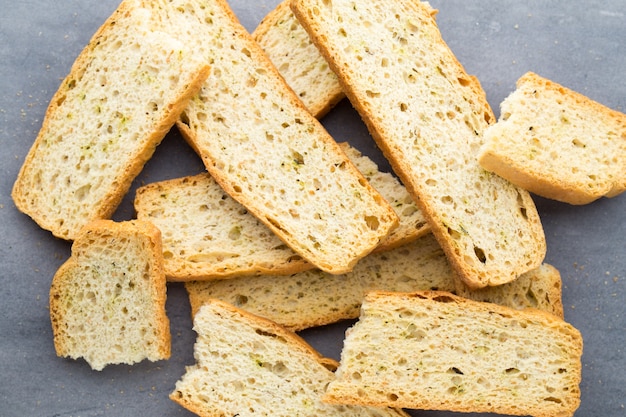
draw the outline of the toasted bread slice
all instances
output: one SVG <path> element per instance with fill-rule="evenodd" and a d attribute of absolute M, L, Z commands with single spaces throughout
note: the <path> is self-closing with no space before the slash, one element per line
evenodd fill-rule
<path fill-rule="evenodd" d="M 177 9 L 168 1 L 125 0 L 100 28 L 77 58 L 70 71 L 51 100 L 40 131 L 23 164 L 13 188 L 12 196 L 18 209 L 28 215 L 43 228 L 60 238 L 73 240 L 81 228 L 92 220 L 110 218 L 133 181 L 162 139 L 177 119 L 192 95 L 197 92 L 208 75 L 209 69 L 205 59 L 197 55 L 193 47 L 198 40 L 181 28 L 184 24 Z"/>
<path fill-rule="evenodd" d="M 581 94 L 531 72 L 522 76 L 517 82 L 517 88 L 501 103 L 501 116 L 498 122 L 485 130 L 485 143 L 479 156 L 479 162 L 483 167 L 540 196 L 576 205 L 587 204 L 603 196 L 614 197 L 626 190 L 626 115 L 606 107 Z"/>
<path fill-rule="evenodd" d="M 329 386 L 324 400 L 332 403 L 359 404 L 468 412 L 491 412 L 510 415 L 530 415 L 539 417 L 572 416 L 580 404 L 581 361 L 583 342 L 580 332 L 558 317 L 538 310 L 516 310 L 490 303 L 477 302 L 442 292 L 393 293 L 375 292 L 366 296 L 359 321 L 347 333 L 336 378 Z"/>
<path fill-rule="evenodd" d="M 258 415 L 274 416 L 363 417 L 409 417 L 402 410 L 353 406 L 336 406 L 323 403 L 321 399 L 326 386 L 334 377 L 333 372 L 337 365 L 335 361 L 323 357 L 297 335 L 268 320 L 257 317 L 218 300 L 213 300 L 202 307 L 194 319 L 194 329 L 198 335 L 194 348 L 196 364 L 189 366 L 170 396 L 172 400 L 201 417 L 245 416 Z"/>
<path fill-rule="evenodd" d="M 398 220 L 393 210 L 380 194 L 374 190 L 320 123 L 312 116 L 285 82 L 261 48 L 240 24 L 225 0 L 217 0 L 197 8 L 195 12 L 206 16 L 206 24 L 193 30 L 203 39 L 203 46 L 196 52 L 211 60 L 212 72 L 207 82 L 181 115 L 178 126 L 185 137 L 201 157 L 208 171 L 226 192 L 266 225 L 297 253 L 320 269 L 333 273 L 349 272 L 357 261 L 369 253 L 397 226 Z"/>
<path fill-rule="evenodd" d="M 536 208 L 528 192 L 481 168 L 477 160 L 484 130 L 495 118 L 477 79 L 467 74 L 443 40 L 433 17 L 433 11 L 426 3 L 410 0 L 379 0 L 355 4 L 351 1 L 293 0 L 291 5 L 295 15 L 328 61 L 341 82 L 343 89 L 368 126 L 370 132 L 398 175 L 428 219 L 432 230 L 459 276 L 472 288 L 503 284 L 540 265 L 544 258 L 546 249 L 544 233 Z"/>
<path fill-rule="evenodd" d="M 53 279 L 50 291 L 50 312 L 56 352 L 61 357 L 84 358 L 94 370 L 100 370 L 110 364 L 131 364 L 147 359 L 154 361 L 170 358 L 171 342 L 168 319 L 165 312 L 166 282 L 163 268 L 160 231 L 150 223 L 136 220 L 117 223 L 109 220 L 97 220 L 84 227 L 78 235 L 72 246 L 72 256 L 59 269 Z"/>

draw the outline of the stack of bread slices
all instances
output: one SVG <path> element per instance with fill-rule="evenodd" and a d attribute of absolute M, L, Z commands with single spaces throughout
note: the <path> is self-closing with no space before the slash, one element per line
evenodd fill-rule
<path fill-rule="evenodd" d="M 585 204 L 603 196 L 614 197 L 626 189 L 626 116 L 530 72 L 521 79 L 496 120 L 477 78 L 466 73 L 438 32 L 435 11 L 426 3 L 410 0 L 285 0 L 249 35 L 224 0 L 124 0 L 83 51 L 53 98 L 41 129 L 12 190 L 17 207 L 54 235 L 74 242 L 71 257 L 55 276 L 49 296 L 57 355 L 86 359 L 94 370 L 112 364 L 169 358 L 169 328 L 164 304 L 167 281 L 184 282 L 193 308 L 196 363 L 179 380 L 170 398 L 201 416 L 269 414 L 278 415 L 406 415 L 402 408 L 544 416 L 572 416 L 580 403 L 582 335 L 563 319 L 560 272 L 544 261 L 547 242 L 530 192 L 572 204 Z M 135 195 L 136 218 L 123 223 L 108 220 L 155 147 L 174 124 L 202 159 L 207 172 L 142 186 Z M 335 142 L 318 120 L 345 96 L 353 103 L 395 173 L 387 173 L 349 144 Z M 359 319 L 347 333 L 340 363 L 322 357 L 293 332 L 346 319 Z"/>

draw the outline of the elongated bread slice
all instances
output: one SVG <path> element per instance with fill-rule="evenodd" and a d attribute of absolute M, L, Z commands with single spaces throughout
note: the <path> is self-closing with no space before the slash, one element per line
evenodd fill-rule
<path fill-rule="evenodd" d="M 260 47 L 239 23 L 225 0 L 217 0 L 196 8 L 195 13 L 206 15 L 206 24 L 195 31 L 204 43 L 196 52 L 211 60 L 212 72 L 201 91 L 190 103 L 181 116 L 178 127 L 203 160 L 208 171 L 226 192 L 266 225 L 297 253 L 317 267 L 331 273 L 348 272 L 359 259 L 371 252 L 397 225 L 398 219 L 391 207 L 357 170 L 339 146 L 290 89 Z"/>
<path fill-rule="evenodd" d="M 170 358 L 171 340 L 168 319 L 165 312 L 166 284 L 162 261 L 160 231 L 150 223 L 136 220 L 117 223 L 110 220 L 97 220 L 84 227 L 73 242 L 71 257 L 59 269 L 53 279 L 50 291 L 50 313 L 57 356 L 85 359 L 94 370 L 100 370 L 110 364 L 131 364 L 147 359 L 154 361 Z"/>
<path fill-rule="evenodd" d="M 476 302 L 443 292 L 393 293 L 369 293 L 364 302 L 359 320 L 347 333 L 336 378 L 329 386 L 324 400 L 332 403 L 359 404 L 468 412 L 489 412 L 512 415 L 531 415 L 537 417 L 573 416 L 580 403 L 581 360 L 583 344 L 581 335 L 575 328 L 558 317 L 536 310 L 515 310 L 489 303 Z"/>
<path fill-rule="evenodd" d="M 540 309 L 562 317 L 563 311 L 561 296 L 561 278 L 558 270 L 551 265 L 545 264 L 524 274 L 511 283 L 473 291 L 469 289 L 456 278 L 443 252 L 431 234 L 388 252 L 371 254 L 360 261 L 351 272 L 341 275 L 332 275 L 319 270 L 311 270 L 288 276 L 278 276 L 272 275 L 236 278 L 227 280 L 186 282 L 185 286 L 188 293 L 193 316 L 207 300 L 215 298 L 225 301 L 255 314 L 272 320 L 294 331 L 358 317 L 362 300 L 367 292 L 378 290 L 398 292 L 411 292 L 427 290 L 436 290 L 454 292 L 467 298 L 496 303 L 517 309 L 532 308 Z"/>
<path fill-rule="evenodd" d="M 429 220 L 432 230 L 460 277 L 472 288 L 503 284 L 540 265 L 545 255 L 545 237 L 536 208 L 528 192 L 481 168 L 476 158 L 483 141 L 482 134 L 494 118 L 478 80 L 468 75 L 443 40 L 428 4 L 412 0 L 378 0 L 358 3 L 350 0 L 294 0 L 291 4 L 295 14 L 337 74 L 345 92 L 366 123 L 372 135 L 398 175 Z"/>
<path fill-rule="evenodd" d="M 289 6 L 289 0 L 284 0 L 264 18 L 252 34 L 253 38 L 258 42 L 288 84 L 316 118 L 321 118 L 341 100 L 345 97 L 336 75 L 329 67 L 327 63 L 293 14 Z"/>
<path fill-rule="evenodd" d="M 51 100 L 40 131 L 24 162 L 13 188 L 12 196 L 18 209 L 28 215 L 43 228 L 64 239 L 73 240 L 81 228 L 92 220 L 110 217 L 147 160 L 178 117 L 192 95 L 198 91 L 210 71 L 206 60 L 195 53 L 193 35 L 179 28 L 185 23 L 170 1 L 125 0 L 100 28 L 77 58 L 70 71 Z"/>
<path fill-rule="evenodd" d="M 501 103 L 501 118 L 485 131 L 485 143 L 479 156 L 479 162 L 485 168 L 534 193 L 544 197 L 576 205 L 589 203 L 603 196 L 613 197 L 626 190 L 626 115 L 608 108 L 581 94 L 531 72 L 518 79 L 516 89 Z"/>
<path fill-rule="evenodd" d="M 228 196 L 209 174 L 203 173 L 198 175 L 149 184 L 138 188 L 135 199 L 137 218 L 153 222 L 162 231 L 166 276 L 171 281 L 209 280 L 230 278 L 236 276 L 259 274 L 291 274 L 315 267 L 286 245 L 265 225 L 249 213 L 246 208 Z M 374 251 L 383 251 L 405 244 L 429 232 L 429 228 L 423 216 L 403 186 L 392 174 L 381 172 L 373 161 L 346 143 L 341 143 L 341 147 L 366 178 L 393 207 L 400 219 L 398 227 L 391 232 Z"/>
<path fill-rule="evenodd" d="M 370 417 L 408 417 L 402 410 L 354 406 L 337 406 L 326 404 L 321 401 L 326 385 L 334 379 L 333 372 L 337 365 L 336 361 L 323 357 L 297 335 L 268 320 L 257 317 L 218 300 L 214 300 L 205 305 L 194 318 L 194 329 L 198 335 L 193 351 L 197 363 L 189 366 L 170 396 L 173 401 L 202 417 L 244 416 L 261 415 L 269 416 Z"/>

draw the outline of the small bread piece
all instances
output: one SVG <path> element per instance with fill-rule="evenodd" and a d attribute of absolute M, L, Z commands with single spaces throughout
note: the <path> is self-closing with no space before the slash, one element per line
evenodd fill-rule
<path fill-rule="evenodd" d="M 473 301 L 443 292 L 393 293 L 369 293 L 364 302 L 359 321 L 347 331 L 336 380 L 329 385 L 325 399 L 332 403 L 372 405 L 467 412 L 489 412 L 511 415 L 531 415 L 535 417 L 571 417 L 580 404 L 581 359 L 583 344 L 581 335 L 574 327 L 555 316 L 536 310 L 515 310 L 494 304 Z"/>
<path fill-rule="evenodd" d="M 372 135 L 399 177 L 429 220 L 431 228 L 459 276 L 472 288 L 503 284 L 540 265 L 546 253 L 545 237 L 536 208 L 528 192 L 481 168 L 476 158 L 482 143 L 482 133 L 495 118 L 477 79 L 468 75 L 441 37 L 430 6 L 415 0 L 380 0 L 356 3 L 348 0 L 295 0 L 290 3 L 294 13 L 339 77 L 344 91 L 366 123 Z"/>
<path fill-rule="evenodd" d="M 207 172 L 198 175 L 148 184 L 138 189 L 135 198 L 135 207 L 137 218 L 153 222 L 162 231 L 166 274 L 169 281 L 211 280 L 258 274 L 271 274 L 286 275 L 310 269 L 314 267 L 282 242 L 270 229 L 249 213 L 246 208 L 228 196 Z M 398 227 L 391 232 L 374 251 L 384 251 L 404 244 L 427 234 L 430 230 L 423 216 L 401 183 L 390 173 L 381 172 L 373 161 L 346 143 L 340 146 L 365 177 L 393 207 L 400 219 Z"/>
<path fill-rule="evenodd" d="M 71 256 L 59 269 L 53 279 L 50 291 L 50 313 L 57 356 L 75 358 L 83 357 L 94 370 L 101 370 L 108 364 L 132 364 L 145 359 L 156 361 L 170 358 L 171 340 L 168 319 L 165 312 L 166 292 L 166 282 L 163 269 L 160 231 L 151 223 L 135 220 L 117 223 L 110 220 L 97 220 L 84 227 L 73 243 Z"/>
<path fill-rule="evenodd" d="M 260 47 L 240 24 L 225 0 L 216 0 L 197 7 L 195 13 L 206 17 L 206 23 L 192 30 L 203 42 L 196 52 L 211 60 L 212 72 L 199 94 L 191 101 L 178 122 L 179 130 L 201 157 L 208 171 L 226 192 L 266 225 L 297 253 L 320 269 L 333 273 L 343 273 L 351 270 L 358 260 L 370 253 L 397 225 L 398 220 L 392 208 L 358 171 L 317 119 L 312 116 L 289 87 Z"/>
<path fill-rule="evenodd" d="M 168 1 L 125 0 L 100 28 L 79 56 L 50 102 L 40 131 L 23 164 L 13 188 L 12 196 L 18 209 L 28 215 L 43 228 L 66 240 L 73 240 L 81 228 L 92 220 L 109 218 L 154 150 L 179 116 L 191 96 L 197 92 L 210 72 L 206 61 L 195 53 L 191 34 L 181 29 L 180 14 Z"/>
<path fill-rule="evenodd" d="M 501 118 L 485 131 L 485 143 L 479 156 L 479 162 L 483 167 L 540 196 L 576 205 L 587 204 L 603 196 L 613 197 L 626 190 L 626 114 L 610 109 L 587 97 L 529 71 L 517 81 L 516 89 L 501 104 Z"/>
<path fill-rule="evenodd" d="M 432 290 L 455 292 L 467 298 L 496 303 L 518 309 L 535 308 L 563 317 L 563 310 L 561 298 L 561 278 L 557 269 L 547 263 L 521 276 L 512 283 L 471 291 L 456 278 L 443 252 L 431 234 L 411 243 L 387 252 L 371 254 L 361 260 L 349 274 L 333 275 L 317 270 L 311 270 L 288 276 L 271 276 L 242 277 L 227 280 L 186 282 L 185 286 L 188 293 L 193 316 L 210 299 L 217 298 L 257 315 L 268 318 L 294 331 L 358 317 L 362 300 L 367 292 L 378 290 L 398 292 L 409 292 Z"/>
<path fill-rule="evenodd" d="M 195 365 L 187 367 L 186 372 L 176 384 L 175 390 L 169 395 L 172 400 L 201 417 L 245 416 L 262 415 L 268 416 L 371 417 L 408 417 L 402 410 L 353 406 L 337 406 L 326 404 L 321 401 L 325 387 L 334 377 L 333 372 L 337 365 L 336 361 L 323 357 L 297 335 L 268 320 L 257 317 L 218 300 L 213 300 L 202 307 L 194 319 L 194 329 L 198 336 L 194 347 Z"/>
<path fill-rule="evenodd" d="M 321 118 L 341 100 L 345 97 L 336 76 L 310 39 L 307 33 L 301 26 L 289 7 L 289 0 L 284 0 L 262 20 L 252 34 L 253 38 L 257 41 L 289 85 L 312 114 L 317 118 Z"/>

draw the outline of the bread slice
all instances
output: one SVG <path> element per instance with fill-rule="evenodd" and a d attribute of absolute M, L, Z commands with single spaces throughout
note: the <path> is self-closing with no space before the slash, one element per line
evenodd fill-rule
<path fill-rule="evenodd" d="M 536 208 L 528 192 L 481 168 L 476 158 L 483 141 L 482 133 L 495 118 L 477 79 L 467 74 L 443 40 L 433 17 L 432 9 L 425 3 L 412 0 L 380 0 L 360 3 L 344 0 L 296 0 L 291 2 L 293 11 L 338 76 L 345 92 L 366 123 L 372 135 L 398 175 L 429 220 L 432 230 L 460 277 L 472 288 L 503 284 L 540 265 L 545 255 L 545 237 Z"/>
<path fill-rule="evenodd" d="M 283 79 L 259 46 L 239 23 L 225 0 L 218 0 L 197 7 L 195 13 L 206 16 L 204 25 L 191 29 L 204 41 L 197 52 L 211 60 L 212 72 L 201 91 L 190 103 L 181 116 L 177 127 L 201 157 L 208 171 L 226 192 L 266 225 L 297 253 L 317 267 L 331 273 L 348 272 L 359 259 L 371 252 L 397 225 L 397 216 L 382 196 L 373 189 L 319 122 L 308 111 Z"/>
<path fill-rule="evenodd" d="M 260 415 L 273 416 L 328 416 L 399 417 L 408 415 L 401 410 L 352 406 L 336 406 L 325 404 L 321 400 L 325 387 L 333 378 L 333 371 L 337 365 L 334 360 L 324 358 L 297 335 L 272 322 L 252 315 L 220 301 L 214 300 L 204 306 L 194 318 L 194 327 L 197 337 L 194 349 L 196 364 L 189 366 L 170 396 L 172 400 L 201 417 L 244 416 Z"/>
<path fill-rule="evenodd" d="M 581 359 L 583 343 L 581 335 L 574 327 L 555 316 L 536 310 L 515 310 L 494 304 L 472 301 L 443 292 L 393 293 L 369 293 L 365 300 L 359 321 L 347 333 L 336 378 L 329 386 L 324 400 L 332 403 L 359 404 L 467 412 L 489 412 L 512 415 L 531 415 L 537 417 L 573 416 L 580 402 Z"/>
<path fill-rule="evenodd" d="M 153 222 L 162 231 L 166 274 L 169 281 L 211 280 L 258 274 L 271 274 L 286 275 L 310 269 L 314 267 L 282 242 L 277 236 L 255 217 L 248 213 L 246 208 L 228 196 L 207 172 L 198 175 L 148 184 L 139 188 L 136 193 L 135 204 L 137 218 Z M 398 227 L 391 232 L 374 251 L 384 251 L 404 244 L 428 233 L 429 228 L 423 216 L 399 181 L 392 174 L 381 172 L 373 161 L 346 143 L 341 143 L 341 147 L 365 177 L 383 196 L 390 203 L 400 219 Z"/>
<path fill-rule="evenodd" d="M 603 196 L 613 197 L 626 190 L 626 114 L 612 110 L 578 93 L 529 71 L 518 80 L 516 89 L 501 103 L 501 118 L 485 131 L 485 143 L 479 156 L 479 162 L 483 167 L 540 196 L 576 205 L 587 204 Z"/>
<path fill-rule="evenodd" d="M 332 275 L 319 270 L 310 270 L 286 277 L 272 275 L 236 278 L 227 280 L 186 282 L 185 286 L 188 293 L 193 316 L 210 299 L 220 299 L 252 313 L 272 320 L 294 331 L 358 317 L 363 298 L 367 292 L 378 290 L 398 292 L 410 292 L 428 290 L 455 292 L 467 298 L 496 303 L 518 309 L 531 308 L 540 309 L 562 317 L 563 311 L 561 296 L 561 278 L 558 270 L 551 265 L 545 264 L 523 275 L 513 282 L 496 287 L 490 287 L 474 291 L 470 290 L 456 278 L 443 252 L 431 234 L 389 252 L 370 254 L 356 265 L 352 272 L 342 275 Z"/>
<path fill-rule="evenodd" d="M 171 340 L 168 319 L 165 312 L 166 284 L 162 261 L 160 231 L 150 223 L 136 220 L 116 223 L 110 220 L 97 220 L 84 227 L 73 243 L 71 256 L 59 269 L 54 276 L 50 291 L 50 313 L 56 352 L 58 356 L 76 359 L 83 357 L 94 370 L 101 370 L 108 364 L 132 364 L 146 359 L 156 361 L 170 358 Z"/>
<path fill-rule="evenodd" d="M 12 196 L 18 209 L 59 238 L 73 240 L 83 226 L 92 220 L 110 217 L 156 147 L 179 116 L 191 96 L 197 92 L 210 72 L 206 61 L 195 53 L 193 35 L 181 29 L 180 14 L 170 1 L 151 1 L 125 0 L 100 28 L 77 58 L 70 71 L 51 100 L 40 131 L 23 164 L 13 188 Z"/>
<path fill-rule="evenodd" d="M 294 91 L 311 113 L 317 118 L 321 118 L 340 101 L 345 97 L 336 76 L 310 39 L 307 33 L 301 26 L 289 7 L 289 0 L 284 0 L 262 20 L 252 34 L 253 38 L 258 42 L 288 84 Z"/>

